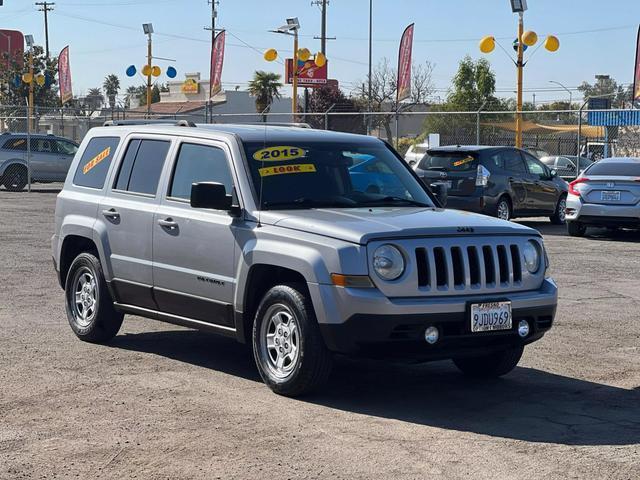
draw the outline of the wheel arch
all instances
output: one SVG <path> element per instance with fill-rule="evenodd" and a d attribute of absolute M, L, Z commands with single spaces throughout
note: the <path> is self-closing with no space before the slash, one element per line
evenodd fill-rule
<path fill-rule="evenodd" d="M 59 259 L 59 277 L 60 285 L 64 288 L 67 275 L 74 259 L 81 253 L 92 253 L 99 258 L 99 254 L 98 249 L 95 243 L 92 239 L 82 235 L 72 234 L 65 236 L 62 242 Z"/>

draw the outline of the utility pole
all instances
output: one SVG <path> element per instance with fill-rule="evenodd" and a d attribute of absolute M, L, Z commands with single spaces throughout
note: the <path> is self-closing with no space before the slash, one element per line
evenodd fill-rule
<path fill-rule="evenodd" d="M 372 119 L 371 115 L 372 103 L 372 40 L 373 18 L 373 0 L 369 0 L 369 28 L 368 63 L 368 112 L 369 112 L 367 124 L 367 134 L 370 135 L 372 128 Z"/>
<path fill-rule="evenodd" d="M 44 12 L 45 36 L 45 48 L 46 58 L 48 59 L 50 55 L 49 48 L 49 44 L 48 21 L 48 12 L 53 10 L 53 6 L 55 6 L 55 3 L 45 1 L 43 2 L 36 2 L 35 5 L 41 7 L 38 11 Z"/>
<path fill-rule="evenodd" d="M 212 58 L 215 41 L 216 33 L 216 29 L 215 27 L 217 15 L 217 11 L 216 7 L 220 4 L 218 0 L 207 0 L 211 7 L 211 27 L 204 27 L 205 30 L 211 30 L 211 46 L 210 59 Z M 213 101 L 210 96 L 207 106 L 207 110 L 213 111 Z M 211 88 L 213 80 L 212 78 L 212 72 L 210 67 L 210 70 L 209 97 L 211 94 Z"/>
<path fill-rule="evenodd" d="M 335 40 L 337 37 L 327 37 L 327 31 L 326 27 L 327 21 L 327 7 L 329 3 L 329 0 L 313 0 L 311 3 L 312 7 L 314 5 L 321 7 L 321 35 L 313 38 L 321 40 L 321 48 L 320 50 L 323 55 L 326 55 L 326 40 Z"/>

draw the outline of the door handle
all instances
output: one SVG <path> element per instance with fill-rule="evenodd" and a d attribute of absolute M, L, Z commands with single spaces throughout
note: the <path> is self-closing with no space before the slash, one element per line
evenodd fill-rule
<path fill-rule="evenodd" d="M 171 230 L 176 229 L 178 226 L 177 222 L 175 222 L 172 218 L 169 218 L 165 219 L 158 219 L 157 223 L 162 227 Z"/>
<path fill-rule="evenodd" d="M 106 217 L 110 219 L 116 219 L 120 218 L 120 214 L 113 208 L 111 208 L 107 210 L 102 210 L 102 214 Z"/>

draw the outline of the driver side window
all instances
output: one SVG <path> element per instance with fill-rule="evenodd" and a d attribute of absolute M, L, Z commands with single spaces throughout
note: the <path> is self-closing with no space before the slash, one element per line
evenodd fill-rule
<path fill-rule="evenodd" d="M 543 164 L 533 157 L 525 153 L 524 156 L 529 172 L 533 175 L 536 175 L 540 177 L 540 179 L 545 179 L 550 176 L 549 172 Z"/>

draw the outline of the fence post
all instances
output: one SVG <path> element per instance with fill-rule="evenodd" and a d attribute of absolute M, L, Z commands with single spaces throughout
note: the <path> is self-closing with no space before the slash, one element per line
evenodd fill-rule
<path fill-rule="evenodd" d="M 399 144 L 399 109 L 396 109 L 395 118 L 395 147 L 397 151 Z"/>
<path fill-rule="evenodd" d="M 332 104 L 326 111 L 324 115 L 325 117 L 325 130 L 329 130 L 329 113 L 335 106 L 335 104 Z"/>
<path fill-rule="evenodd" d="M 485 100 L 477 111 L 476 114 L 476 145 L 480 145 L 481 144 L 480 133 L 480 117 L 481 113 L 487 102 L 486 100 Z"/>
<path fill-rule="evenodd" d="M 27 171 L 28 191 L 30 194 L 31 190 L 31 170 L 30 166 L 31 160 L 31 120 L 32 122 L 30 111 L 29 103 L 27 98 L 26 102 L 27 106 L 27 121 L 28 125 L 27 132 L 27 143 L 26 147 L 27 157 Z"/>

